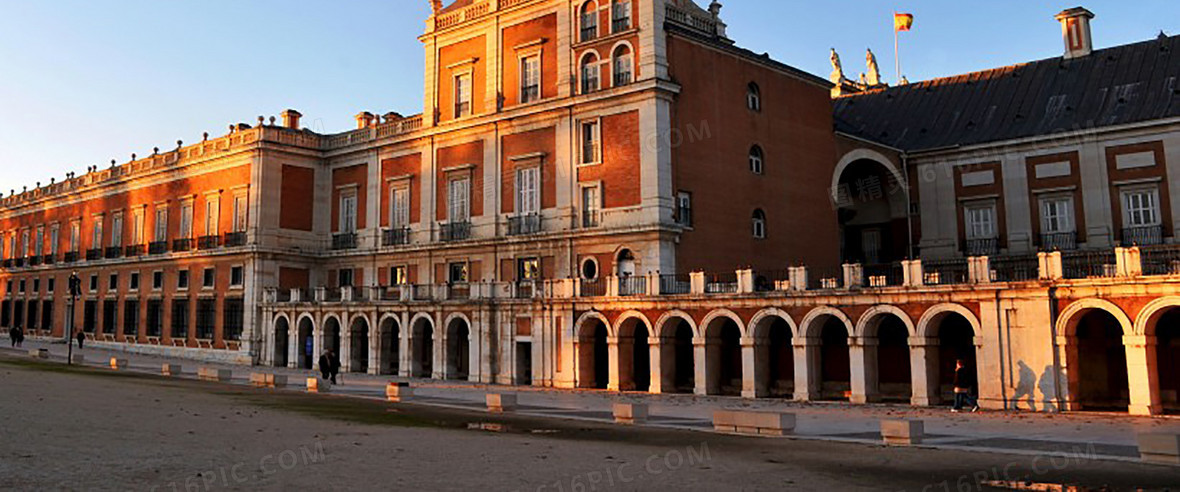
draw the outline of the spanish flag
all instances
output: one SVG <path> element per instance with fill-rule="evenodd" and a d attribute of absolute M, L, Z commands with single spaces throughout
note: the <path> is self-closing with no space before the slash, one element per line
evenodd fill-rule
<path fill-rule="evenodd" d="M 895 13 L 894 16 L 895 31 L 899 32 L 902 31 L 910 31 L 912 27 L 914 18 L 913 14 L 903 13 Z"/>

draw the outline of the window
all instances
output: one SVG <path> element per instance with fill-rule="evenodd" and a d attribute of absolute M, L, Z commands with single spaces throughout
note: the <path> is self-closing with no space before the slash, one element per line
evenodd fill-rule
<path fill-rule="evenodd" d="M 132 226 L 131 245 L 139 245 L 143 244 L 144 236 L 144 213 L 141 209 L 133 212 L 132 221 Z"/>
<path fill-rule="evenodd" d="M 342 192 L 340 199 L 339 231 L 346 234 L 356 233 L 357 227 L 357 196 L 355 188 Z"/>
<path fill-rule="evenodd" d="M 582 188 L 583 228 L 598 227 L 601 207 L 601 201 L 600 188 L 597 186 L 587 186 Z"/>
<path fill-rule="evenodd" d="M 520 102 L 523 104 L 533 102 L 540 100 L 541 72 L 541 62 L 540 55 L 532 55 L 521 58 L 520 76 L 521 90 Z"/>
<path fill-rule="evenodd" d="M 982 239 L 991 239 L 996 237 L 996 216 L 994 203 L 993 204 L 981 205 L 970 206 L 966 208 L 966 229 L 967 239 L 971 240 Z"/>
<path fill-rule="evenodd" d="M 105 334 L 114 334 L 116 331 L 116 323 L 118 312 L 118 305 L 116 300 L 108 299 L 103 302 L 103 319 L 102 332 Z"/>
<path fill-rule="evenodd" d="M 592 164 L 596 164 L 600 162 L 600 150 L 601 140 L 600 123 L 597 121 L 586 121 L 581 124 L 581 164 L 585 165 Z"/>
<path fill-rule="evenodd" d="M 129 290 L 135 291 L 139 289 L 140 275 L 137 271 L 130 274 L 129 281 Z"/>
<path fill-rule="evenodd" d="M 124 335 L 133 337 L 138 335 L 139 327 L 139 300 L 127 300 L 124 304 Z"/>
<path fill-rule="evenodd" d="M 691 193 L 682 191 L 677 194 L 676 202 L 677 204 L 677 223 L 688 228 L 692 226 L 692 198 Z"/>
<path fill-rule="evenodd" d="M 210 195 L 206 197 L 205 208 L 205 219 L 204 236 L 215 236 L 219 235 L 219 204 L 217 195 Z"/>
<path fill-rule="evenodd" d="M 1124 220 L 1127 227 L 1143 227 L 1160 225 L 1160 215 L 1158 205 L 1158 198 L 1156 188 L 1146 189 L 1130 190 L 1122 192 L 1124 213 Z"/>
<path fill-rule="evenodd" d="M 90 275 L 88 289 L 92 293 L 98 290 L 98 275 Z"/>
<path fill-rule="evenodd" d="M 591 1 L 585 3 L 582 7 L 580 15 L 580 41 L 585 42 L 598 38 L 598 8 L 596 2 Z"/>
<path fill-rule="evenodd" d="M 466 283 L 469 281 L 468 272 L 468 263 L 464 262 L 455 262 L 449 264 L 449 272 L 448 281 L 451 283 Z"/>
<path fill-rule="evenodd" d="M 1073 199 L 1070 197 L 1056 197 L 1054 198 L 1045 198 L 1041 200 L 1041 232 L 1044 234 L 1050 234 L 1069 233 L 1074 232 L 1074 222 L 1072 217 L 1073 205 Z"/>
<path fill-rule="evenodd" d="M 339 269 L 337 277 L 337 282 L 338 287 L 352 287 L 354 284 L 354 269 Z"/>
<path fill-rule="evenodd" d="M 751 82 L 748 86 L 747 99 L 747 103 L 748 109 L 756 112 L 760 112 L 762 107 L 761 94 L 759 86 L 755 83 Z"/>
<path fill-rule="evenodd" d="M 182 239 L 190 239 L 193 234 L 193 212 L 194 210 L 192 202 L 189 202 L 182 204 L 181 209 L 179 234 Z"/>
<path fill-rule="evenodd" d="M 109 246 L 113 248 L 122 247 L 122 238 L 124 231 L 123 215 L 120 213 L 116 213 L 113 217 Z"/>
<path fill-rule="evenodd" d="M 148 300 L 147 311 L 147 316 L 146 335 L 149 337 L 160 337 L 162 333 L 163 323 L 163 301 L 158 299 Z"/>
<path fill-rule="evenodd" d="M 97 322 L 97 300 L 88 300 L 84 302 L 83 325 L 83 331 L 87 333 L 95 333 Z"/>
<path fill-rule="evenodd" d="M 168 210 L 164 207 L 158 207 L 155 209 L 154 222 L 153 242 L 162 242 L 167 240 L 167 224 Z"/>
<path fill-rule="evenodd" d="M 22 231 L 21 238 L 20 257 L 28 257 L 30 252 L 30 231 L 26 229 Z"/>
<path fill-rule="evenodd" d="M 238 194 L 234 196 L 232 205 L 233 207 L 233 227 L 232 232 L 238 233 L 245 232 L 247 225 L 247 211 L 246 194 Z"/>
<path fill-rule="evenodd" d="M 582 261 L 581 268 L 581 276 L 583 280 L 597 280 L 599 272 L 598 263 L 596 259 L 592 257 L 587 257 Z"/>
<path fill-rule="evenodd" d="M 215 268 L 207 268 L 203 270 L 202 288 L 213 288 L 215 285 Z"/>
<path fill-rule="evenodd" d="M 392 285 L 399 285 L 408 284 L 409 282 L 407 271 L 407 267 L 403 265 L 404 266 L 395 266 L 390 268 L 390 281 Z"/>
<path fill-rule="evenodd" d="M 751 172 L 759 175 L 763 174 L 764 168 L 764 154 L 762 148 L 756 144 L 750 149 L 749 156 L 749 167 Z"/>
<path fill-rule="evenodd" d="M 244 322 L 244 300 L 240 298 L 234 298 L 232 299 L 225 299 L 223 310 L 223 338 L 226 340 L 236 341 L 240 339 L 243 332 Z"/>
<path fill-rule="evenodd" d="M 177 289 L 180 290 L 188 289 L 190 283 L 189 274 L 189 270 L 179 270 L 177 273 Z"/>
<path fill-rule="evenodd" d="M 612 32 L 616 33 L 625 31 L 631 29 L 631 23 L 632 5 L 630 0 L 615 0 L 612 5 Z"/>
<path fill-rule="evenodd" d="M 410 222 L 410 190 L 408 186 L 402 186 L 391 189 L 391 197 L 390 224 L 392 228 L 397 229 L 408 227 Z"/>
<path fill-rule="evenodd" d="M 108 280 L 108 286 L 107 291 L 117 291 L 119 283 L 118 282 L 118 274 L 110 274 Z"/>
<path fill-rule="evenodd" d="M 160 271 L 153 272 L 152 285 L 153 290 L 159 290 L 163 288 L 164 278 L 164 272 Z"/>
<path fill-rule="evenodd" d="M 214 335 L 216 308 L 216 303 L 215 299 L 209 298 L 203 298 L 198 300 L 197 309 L 197 322 L 196 335 L 198 339 L 207 340 L 212 340 Z"/>
<path fill-rule="evenodd" d="M 231 268 L 230 287 L 242 287 L 244 284 L 244 267 L 240 266 L 235 266 Z"/>
<path fill-rule="evenodd" d="M 40 293 L 40 284 L 41 280 L 38 278 L 34 279 L 33 280 L 33 284 L 32 293 L 36 294 Z"/>
<path fill-rule="evenodd" d="M 597 56 L 592 52 L 585 55 L 582 60 L 581 67 L 581 90 L 584 95 L 598 91 L 600 86 L 599 78 L 600 68 Z"/>
<path fill-rule="evenodd" d="M 60 227 L 58 224 L 54 224 L 50 230 L 50 241 L 48 254 L 55 256 L 57 255 L 59 249 L 60 235 Z"/>
<path fill-rule="evenodd" d="M 529 167 L 516 170 L 516 206 L 518 215 L 528 215 L 537 214 L 540 208 L 539 203 L 539 177 L 540 171 L 538 167 Z"/>
<path fill-rule="evenodd" d="M 454 83 L 454 98 L 455 102 L 454 117 L 459 118 L 465 117 L 471 115 L 472 111 L 472 81 L 470 73 L 466 73 L 455 76 Z"/>
<path fill-rule="evenodd" d="M 34 242 L 34 256 L 43 256 L 44 252 L 44 226 L 37 226 Z"/>
<path fill-rule="evenodd" d="M 172 301 L 171 322 L 171 337 L 175 339 L 187 339 L 190 324 L 189 311 L 189 300 L 184 298 L 177 298 Z"/>
<path fill-rule="evenodd" d="M 46 292 L 51 294 L 54 293 L 55 289 L 55 278 L 51 277 L 47 279 L 47 288 Z"/>
<path fill-rule="evenodd" d="M 541 279 L 541 275 L 540 260 L 535 257 L 530 257 L 526 258 L 517 259 L 517 279 L 521 281 L 535 281 Z"/>
<path fill-rule="evenodd" d="M 92 229 L 91 249 L 98 249 L 102 247 L 103 237 L 103 219 L 100 217 L 96 217 Z"/>
<path fill-rule="evenodd" d="M 70 252 L 77 253 L 80 249 L 80 228 L 81 224 L 80 221 L 75 221 L 70 224 Z"/>
<path fill-rule="evenodd" d="M 613 87 L 629 85 L 633 79 L 633 59 L 631 50 L 627 45 L 622 45 L 615 49 L 613 57 Z"/>
<path fill-rule="evenodd" d="M 462 178 L 451 179 L 448 183 L 448 216 L 450 223 L 458 223 L 467 222 L 470 217 L 469 203 L 470 185 L 469 178 L 464 177 Z"/>
<path fill-rule="evenodd" d="M 755 239 L 762 239 L 766 238 L 766 217 L 764 212 L 760 209 L 756 209 L 753 213 L 752 218 L 752 234 Z"/>

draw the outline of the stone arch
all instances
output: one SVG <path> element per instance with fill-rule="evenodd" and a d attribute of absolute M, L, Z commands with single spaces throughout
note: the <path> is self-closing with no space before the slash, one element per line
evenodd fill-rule
<path fill-rule="evenodd" d="M 576 374 L 576 386 L 580 388 L 587 388 L 606 389 L 610 386 L 611 378 L 610 368 L 611 364 L 609 342 L 614 336 L 611 323 L 600 312 L 590 311 L 581 315 L 575 324 L 574 331 Z"/>
<path fill-rule="evenodd" d="M 287 367 L 289 364 L 288 356 L 291 352 L 291 335 L 292 325 L 290 321 L 290 317 L 284 313 L 279 313 L 274 318 L 272 324 L 271 343 L 272 341 L 272 366 L 277 367 Z"/>
<path fill-rule="evenodd" d="M 1075 301 L 1068 306 L 1059 314 L 1057 322 L 1057 333 L 1061 336 L 1075 336 L 1077 327 L 1077 323 L 1080 319 L 1079 314 L 1083 314 L 1085 311 L 1095 309 L 1105 311 L 1117 320 L 1122 330 L 1124 336 L 1132 335 L 1135 331 L 1135 326 L 1122 309 L 1110 301 L 1094 298 L 1088 298 Z"/>
<path fill-rule="evenodd" d="M 651 387 L 651 361 L 650 338 L 654 336 L 650 321 L 643 313 L 633 310 L 625 312 L 617 317 L 614 330 L 616 337 L 614 343 L 616 347 L 613 356 L 613 362 L 616 369 L 619 390 L 649 391 Z"/>
<path fill-rule="evenodd" d="M 377 325 L 378 335 L 377 339 L 380 346 L 378 360 L 380 361 L 379 374 L 388 374 L 399 375 L 401 367 L 402 340 L 405 336 L 400 316 L 388 313 L 379 317 L 379 321 Z"/>
<path fill-rule="evenodd" d="M 794 393 L 795 364 L 793 343 L 798 334 L 798 327 L 788 313 L 777 308 L 767 308 L 755 314 L 751 319 L 748 330 L 753 340 L 754 354 L 753 378 L 754 386 L 752 397 L 792 397 Z"/>
<path fill-rule="evenodd" d="M 610 330 L 607 335 L 614 338 L 613 326 L 607 318 L 599 312 L 595 311 L 589 311 L 582 314 L 575 323 L 574 328 L 575 337 L 579 337 L 583 336 L 583 332 L 589 320 L 599 320 Z"/>
<path fill-rule="evenodd" d="M 978 317 L 965 306 L 953 303 L 943 303 L 928 308 L 920 318 L 916 327 L 918 338 L 927 344 L 919 370 L 913 377 L 917 381 L 914 391 L 915 401 L 935 404 L 952 401 L 954 394 L 954 378 L 958 361 L 963 360 L 967 368 L 974 370 L 976 382 L 974 392 L 979 392 L 979 363 L 982 359 L 982 331 Z"/>
<path fill-rule="evenodd" d="M 656 335 L 660 340 L 659 353 L 659 392 L 664 393 L 690 393 L 696 390 L 697 365 L 694 339 L 702 338 L 695 321 L 688 313 L 678 310 L 665 311 L 659 318 L 654 326 Z"/>
<path fill-rule="evenodd" d="M 315 348 L 315 337 L 318 330 L 318 325 L 314 316 L 309 313 L 303 313 L 297 317 L 295 326 L 296 332 L 296 356 L 294 361 L 300 369 L 312 369 L 317 359 L 317 354 Z"/>
<path fill-rule="evenodd" d="M 443 324 L 445 332 L 444 358 L 445 364 L 445 379 L 466 380 L 470 378 L 472 365 L 471 360 L 471 341 L 474 335 L 474 329 L 469 317 L 461 312 L 456 312 L 447 316 Z"/>
<path fill-rule="evenodd" d="M 843 324 L 847 331 L 849 337 L 855 336 L 855 330 L 854 325 L 849 317 L 844 313 L 838 309 L 828 306 L 820 306 L 811 310 L 803 319 L 799 325 L 799 331 L 804 337 L 813 338 L 820 336 L 821 325 L 815 322 L 825 316 L 830 316 L 836 318 Z"/>
<path fill-rule="evenodd" d="M 744 372 L 742 352 L 742 341 L 747 337 L 745 324 L 737 314 L 727 309 L 716 309 L 705 316 L 700 326 L 704 344 L 704 379 L 698 382 L 698 391 L 710 395 L 740 395 L 744 385 Z M 702 381 L 704 388 L 700 387 Z"/>
<path fill-rule="evenodd" d="M 437 337 L 434 318 L 428 313 L 417 313 L 412 318 L 408 326 L 410 361 L 410 373 L 412 377 L 427 378 L 434 377 L 434 344 Z"/>
<path fill-rule="evenodd" d="M 862 338 L 868 336 L 875 336 L 871 333 L 877 327 L 873 324 L 879 324 L 881 316 L 891 315 L 896 316 L 905 326 L 910 337 L 917 336 L 918 332 L 912 320 L 908 314 L 897 306 L 891 305 L 878 305 L 871 308 L 862 314 L 855 326 L 855 336 Z"/>
<path fill-rule="evenodd" d="M 861 378 L 863 395 L 853 395 L 864 402 L 883 400 L 909 402 L 913 401 L 914 376 L 912 343 L 918 332 L 909 315 L 897 306 L 883 304 L 874 306 L 860 316 L 856 326 L 856 334 L 861 346 Z"/>
<path fill-rule="evenodd" d="M 1131 390 L 1132 394 L 1139 396 L 1130 400 L 1130 410 L 1135 414 L 1180 413 L 1180 296 L 1167 296 L 1152 301 L 1142 308 L 1136 319 L 1134 327 L 1136 342 L 1142 340 L 1142 347 L 1127 347 L 1130 353 L 1141 351 L 1139 356 L 1143 361 L 1142 366 L 1134 369 L 1129 368 L 1129 383 L 1139 391 Z"/>
<path fill-rule="evenodd" d="M 1058 315 L 1057 326 L 1060 349 L 1064 351 L 1062 360 L 1066 377 L 1068 407 L 1072 410 L 1128 411 L 1131 401 L 1131 381 L 1128 363 L 1126 340 L 1136 332 L 1136 326 L 1120 307 L 1107 300 L 1095 298 L 1084 298 L 1071 303 Z M 1140 315 L 1150 317 L 1149 312 Z M 1158 303 L 1154 308 L 1162 308 Z"/>
<path fill-rule="evenodd" d="M 807 388 L 796 388 L 796 392 L 801 392 L 811 399 L 845 400 L 845 395 L 850 394 L 852 381 L 851 368 L 851 347 L 855 329 L 853 323 L 845 313 L 831 306 L 819 306 L 809 311 L 800 324 L 799 331 L 803 334 L 801 342 L 808 354 L 802 362 L 807 368 Z"/>
<path fill-rule="evenodd" d="M 369 368 L 369 349 L 371 344 L 372 328 L 368 315 L 356 314 L 351 316 L 348 328 L 348 362 L 347 371 L 352 372 L 367 373 Z"/>
<path fill-rule="evenodd" d="M 336 314 L 332 313 L 324 316 L 320 330 L 321 346 L 322 350 L 331 350 L 335 353 L 337 357 L 340 357 L 341 341 L 345 329 L 340 317 Z"/>
<path fill-rule="evenodd" d="M 680 310 L 671 310 L 663 313 L 657 320 L 654 327 L 659 337 L 668 337 L 667 329 L 676 325 L 669 325 L 673 320 L 678 319 L 683 321 L 688 324 L 692 331 L 694 338 L 699 338 L 703 336 L 700 332 L 696 323 L 692 316 L 685 312 Z"/>
<path fill-rule="evenodd" d="M 798 326 L 791 317 L 789 313 L 777 308 L 766 308 L 756 313 L 751 319 L 748 325 L 749 336 L 757 338 L 760 336 L 760 329 L 766 321 L 770 321 L 776 318 L 782 319 L 790 327 L 792 336 L 798 336 Z"/>
<path fill-rule="evenodd" d="M 1174 308 L 1180 308 L 1180 296 L 1168 296 L 1156 299 L 1150 302 L 1141 309 L 1134 322 L 1132 333 L 1138 336 L 1156 336 L 1155 325 L 1161 315 Z"/>
<path fill-rule="evenodd" d="M 742 337 L 744 338 L 748 336 L 746 324 L 743 321 L 736 313 L 728 309 L 723 308 L 717 309 L 710 312 L 705 316 L 700 324 L 700 336 L 708 338 L 710 325 L 719 319 L 723 318 L 727 318 L 735 323 L 739 329 Z"/>
<path fill-rule="evenodd" d="M 624 323 L 634 320 L 642 324 L 650 336 L 652 336 L 653 330 L 652 325 L 647 316 L 640 312 L 633 310 L 629 310 L 619 315 L 616 319 L 613 329 L 613 334 L 616 336 L 623 336 Z"/>
<path fill-rule="evenodd" d="M 967 320 L 970 325 L 976 340 L 976 345 L 979 345 L 978 339 L 982 337 L 982 331 L 980 323 L 977 316 L 967 308 L 959 304 L 949 303 L 945 303 L 936 305 L 926 310 L 920 319 L 916 328 L 919 337 L 934 338 L 938 337 L 937 328 L 939 323 L 946 314 L 951 313 L 955 313 L 960 315 Z"/>
<path fill-rule="evenodd" d="M 904 175 L 885 155 L 873 150 L 861 148 L 857 148 L 847 153 L 839 160 L 837 165 L 834 169 L 831 186 L 829 189 L 830 198 L 834 204 L 839 201 L 837 192 L 839 184 L 840 177 L 848 167 L 856 161 L 865 160 L 874 161 L 886 168 L 887 170 L 901 186 L 904 192 L 908 193 L 908 180 L 906 180 Z"/>

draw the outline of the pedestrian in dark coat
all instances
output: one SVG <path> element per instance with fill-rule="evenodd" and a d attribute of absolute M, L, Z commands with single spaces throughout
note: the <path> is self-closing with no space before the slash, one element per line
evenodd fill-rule
<path fill-rule="evenodd" d="M 341 366 L 340 361 L 338 357 L 333 351 L 329 351 L 328 353 L 330 361 L 330 379 L 333 384 L 337 384 L 337 378 Z"/>
<path fill-rule="evenodd" d="M 76 333 L 76 337 L 77 342 L 79 350 L 83 347 L 83 343 L 85 339 L 85 335 L 84 332 L 80 331 Z"/>
<path fill-rule="evenodd" d="M 955 399 L 952 411 L 957 412 L 961 411 L 964 407 L 970 405 L 972 412 L 977 412 L 980 408 L 976 399 L 972 396 L 976 383 L 975 372 L 967 367 L 964 360 L 957 360 L 954 376 L 954 387 Z"/>
<path fill-rule="evenodd" d="M 16 347 L 17 343 L 17 329 L 14 327 L 9 329 L 9 334 L 11 347 Z"/>
<path fill-rule="evenodd" d="M 24 335 L 23 329 L 17 329 L 16 334 L 16 345 L 18 348 L 22 346 L 23 345 Z"/>
<path fill-rule="evenodd" d="M 331 365 L 331 358 L 329 357 L 330 351 L 324 351 L 319 359 L 318 363 L 322 378 L 325 380 L 329 380 L 332 372 Z"/>

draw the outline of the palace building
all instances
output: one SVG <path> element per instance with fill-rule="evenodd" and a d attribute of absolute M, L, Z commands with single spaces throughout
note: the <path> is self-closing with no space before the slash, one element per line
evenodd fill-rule
<path fill-rule="evenodd" d="M 1180 409 L 1180 293 L 1180 249 L 1174 249 L 1170 165 L 1180 165 L 1180 89 L 1175 36 L 1099 50 L 1091 44 L 1089 11 L 1074 8 L 1059 15 L 1067 52 L 1061 57 L 955 77 L 890 87 L 881 82 L 870 54 L 867 83 L 846 80 L 836 55 L 831 79 L 820 78 L 740 47 L 729 37 L 719 1 L 704 7 L 685 0 L 436 0 L 420 40 L 426 52 L 422 115 L 359 113 L 355 130 L 325 136 L 302 128 L 298 111 L 231 126 L 230 133 L 43 184 L 0 198 L 0 327 L 18 327 L 35 336 L 62 337 L 71 323 L 101 347 L 237 363 L 310 368 L 325 348 L 340 352 L 345 371 L 555 387 L 929 404 L 945 401 L 954 360 L 965 359 L 979 372 L 981 402 L 987 407 L 1041 410 L 1121 409 L 1145 415 Z M 81 297 L 72 303 L 66 285 L 75 271 L 82 281 Z"/>

